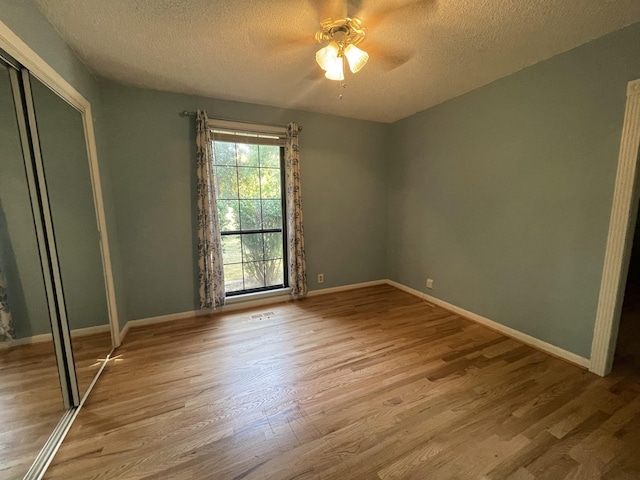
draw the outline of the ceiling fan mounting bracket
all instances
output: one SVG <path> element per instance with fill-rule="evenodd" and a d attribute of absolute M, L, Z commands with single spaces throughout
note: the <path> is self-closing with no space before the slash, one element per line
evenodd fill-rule
<path fill-rule="evenodd" d="M 337 20 L 327 19 L 321 22 L 322 29 L 314 36 L 319 44 L 325 41 L 334 41 L 343 47 L 350 44 L 357 45 L 363 40 L 366 34 L 366 30 L 359 19 L 347 17 Z"/>

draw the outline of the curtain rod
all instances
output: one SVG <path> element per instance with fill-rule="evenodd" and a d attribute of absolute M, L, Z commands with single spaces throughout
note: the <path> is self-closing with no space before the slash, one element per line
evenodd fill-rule
<path fill-rule="evenodd" d="M 194 112 L 185 110 L 179 113 L 180 117 L 195 116 L 197 112 Z M 249 124 L 249 122 L 244 122 L 233 119 L 221 118 L 217 117 L 215 118 L 211 118 L 211 120 L 222 120 L 235 122 L 240 123 L 245 123 Z M 298 130 L 302 132 L 303 128 L 301 125 L 298 125 Z M 283 127 L 280 125 L 266 125 L 264 126 Z"/>

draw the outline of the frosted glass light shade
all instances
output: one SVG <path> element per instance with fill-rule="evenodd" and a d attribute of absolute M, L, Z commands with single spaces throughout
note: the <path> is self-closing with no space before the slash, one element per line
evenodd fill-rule
<path fill-rule="evenodd" d="M 335 63 L 339 53 L 339 47 L 337 43 L 331 42 L 325 47 L 319 50 L 316 54 L 316 60 L 317 62 L 323 70 L 327 71 L 330 66 Z"/>
<path fill-rule="evenodd" d="M 344 50 L 344 54 L 347 59 L 351 72 L 354 73 L 358 72 L 367 62 L 369 58 L 368 53 L 360 49 L 353 44 L 349 44 Z"/>
<path fill-rule="evenodd" d="M 337 57 L 330 62 L 326 70 L 325 77 L 331 80 L 341 81 L 344 80 L 344 66 L 343 57 Z"/>

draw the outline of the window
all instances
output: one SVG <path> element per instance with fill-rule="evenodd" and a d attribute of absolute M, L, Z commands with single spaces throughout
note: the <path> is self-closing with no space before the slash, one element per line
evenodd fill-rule
<path fill-rule="evenodd" d="M 213 128 L 214 164 L 218 213 L 221 233 L 226 296 L 283 288 L 287 286 L 286 235 L 283 219 L 285 209 L 284 196 L 283 139 L 278 135 L 226 130 Z"/>

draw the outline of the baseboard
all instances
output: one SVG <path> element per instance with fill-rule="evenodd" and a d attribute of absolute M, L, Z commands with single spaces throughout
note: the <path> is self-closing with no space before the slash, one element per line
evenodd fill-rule
<path fill-rule="evenodd" d="M 175 320 L 183 320 L 197 317 L 210 315 L 215 313 L 232 311 L 246 309 L 258 306 L 285 302 L 291 299 L 290 294 L 280 294 L 282 295 L 268 296 L 263 298 L 227 304 L 214 310 L 199 310 L 187 311 L 178 313 L 138 319 L 128 321 L 120 332 L 121 342 L 132 327 L 144 326 L 168 322 Z"/>
<path fill-rule="evenodd" d="M 489 319 L 451 304 L 432 296 L 391 280 L 387 280 L 386 283 L 399 289 L 411 294 L 475 322 L 497 331 L 505 335 L 551 355 L 557 357 L 584 368 L 589 368 L 591 360 L 563 349 Z"/>
<path fill-rule="evenodd" d="M 100 333 L 109 332 L 110 330 L 110 325 L 98 325 L 100 326 L 88 327 L 80 329 L 71 330 L 71 338 L 86 336 Z"/>
<path fill-rule="evenodd" d="M 188 319 L 223 312 L 242 310 L 260 306 L 281 303 L 291 300 L 291 295 L 287 293 L 283 294 L 266 296 L 263 298 L 227 304 L 222 307 L 215 310 L 195 310 L 172 314 L 132 320 L 128 321 L 120 332 L 121 342 L 132 327 L 151 325 L 181 319 Z M 360 283 L 309 291 L 306 297 L 310 297 L 350 290 L 376 285 L 386 284 L 388 280 L 375 280 L 377 281 L 364 282 Z"/>
<path fill-rule="evenodd" d="M 385 284 L 389 281 L 384 279 L 382 280 L 378 280 L 347 285 L 314 290 L 312 290 L 307 293 L 307 297 L 311 297 L 315 296 L 335 293 L 345 291 L 361 288 Z"/>
<path fill-rule="evenodd" d="M 0 343 L 0 349 L 6 349 L 18 346 L 49 342 L 53 341 L 52 340 L 52 334 L 39 334 L 39 335 L 9 340 Z"/>
<path fill-rule="evenodd" d="M 206 310 L 195 310 L 193 311 L 189 311 L 159 316 L 130 320 L 127 322 L 120 332 L 121 342 L 132 327 L 144 326 L 163 323 L 175 320 L 184 320 L 201 316 L 211 315 L 212 311 Z"/>
<path fill-rule="evenodd" d="M 4 342 L 0 342 L 0 349 L 6 349 L 18 346 L 49 342 L 53 341 L 52 334 L 48 333 L 49 334 L 42 334 L 11 340 Z M 99 326 L 88 327 L 84 328 L 71 330 L 71 338 L 83 337 L 86 336 L 110 331 L 110 325 L 101 325 Z"/>

